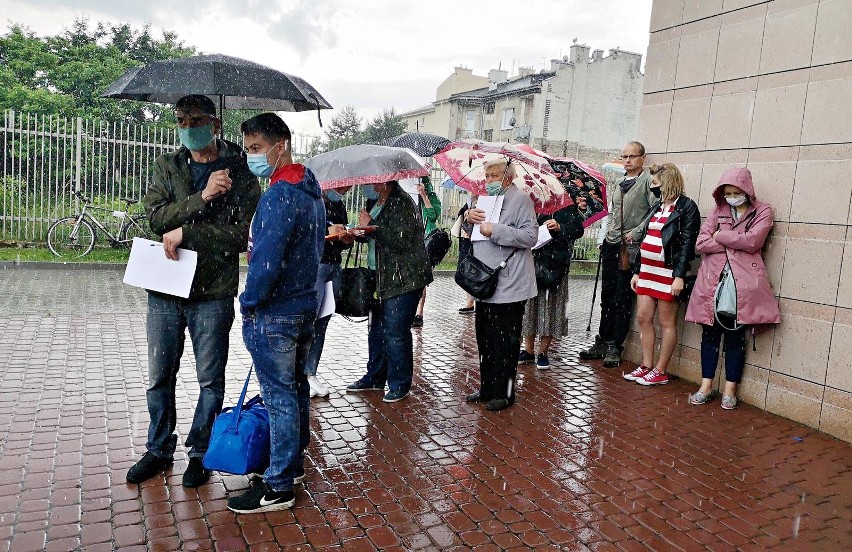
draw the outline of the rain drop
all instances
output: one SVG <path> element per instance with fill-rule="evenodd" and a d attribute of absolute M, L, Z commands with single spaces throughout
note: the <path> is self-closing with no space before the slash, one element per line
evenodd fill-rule
<path fill-rule="evenodd" d="M 792 534 L 793 538 L 797 538 L 798 536 L 800 526 L 801 516 L 802 515 L 798 515 L 794 518 L 792 530 Z"/>

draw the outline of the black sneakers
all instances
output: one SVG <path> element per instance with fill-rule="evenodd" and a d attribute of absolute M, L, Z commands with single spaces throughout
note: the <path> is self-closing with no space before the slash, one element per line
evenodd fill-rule
<path fill-rule="evenodd" d="M 200 457 L 190 457 L 188 465 L 183 475 L 182 484 L 183 487 L 192 488 L 198 487 L 208 482 L 211 474 L 211 471 L 205 468 Z"/>
<path fill-rule="evenodd" d="M 151 478 L 172 466 L 173 462 L 171 459 L 165 459 L 157 456 L 150 452 L 146 452 L 141 459 L 128 470 L 126 477 L 126 482 L 136 484 L 141 483 Z"/>
<path fill-rule="evenodd" d="M 264 482 L 256 486 L 250 488 L 247 492 L 242 495 L 234 497 L 228 499 L 227 504 L 228 509 L 237 513 L 256 513 L 285 510 L 292 508 L 295 504 L 296 500 L 293 491 L 288 491 L 278 492 L 273 490 Z"/>
<path fill-rule="evenodd" d="M 606 342 L 606 352 L 602 366 L 610 368 L 617 367 L 621 364 L 621 348 L 614 342 Z"/>

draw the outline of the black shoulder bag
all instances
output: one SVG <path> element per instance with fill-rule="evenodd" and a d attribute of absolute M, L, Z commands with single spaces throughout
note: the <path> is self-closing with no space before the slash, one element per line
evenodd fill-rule
<path fill-rule="evenodd" d="M 517 252 L 517 247 L 510 255 L 495 268 L 491 268 L 472 254 L 467 256 L 459 262 L 455 276 L 456 283 L 469 294 L 477 299 L 487 299 L 494 295 L 497 287 L 499 273 L 506 265 L 510 258 Z"/>
<path fill-rule="evenodd" d="M 375 303 L 374 295 L 376 291 L 376 272 L 364 266 L 358 266 L 361 255 L 361 242 L 348 251 L 341 274 L 341 284 L 335 295 L 335 312 L 348 317 L 363 317 L 368 316 L 371 306 Z M 352 267 L 348 266 L 353 248 L 355 252 L 355 259 Z"/>

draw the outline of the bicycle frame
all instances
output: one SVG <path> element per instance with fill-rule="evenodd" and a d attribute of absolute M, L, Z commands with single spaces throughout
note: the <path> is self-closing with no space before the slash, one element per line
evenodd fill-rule
<path fill-rule="evenodd" d="M 76 216 L 77 221 L 71 234 L 71 238 L 75 238 L 78 232 L 80 221 L 85 219 L 106 235 L 110 241 L 117 243 L 123 243 L 128 240 L 122 240 L 121 237 L 129 226 L 136 226 L 142 229 L 129 213 L 130 204 L 126 205 L 124 211 L 120 211 L 97 206 L 93 205 L 90 200 L 81 194 L 77 197 L 83 201 L 83 208 Z M 97 210 L 111 213 L 114 216 L 122 220 L 115 235 L 110 232 L 106 225 L 96 218 L 90 211 Z"/>

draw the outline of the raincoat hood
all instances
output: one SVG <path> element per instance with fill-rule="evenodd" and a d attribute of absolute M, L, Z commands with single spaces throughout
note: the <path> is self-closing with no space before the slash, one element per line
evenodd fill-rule
<path fill-rule="evenodd" d="M 727 205 L 723 192 L 724 185 L 733 185 L 743 190 L 748 198 L 750 203 L 754 204 L 757 199 L 754 190 L 751 171 L 747 168 L 734 167 L 726 170 L 720 178 L 717 186 L 712 195 L 718 205 L 722 207 L 728 206 Z"/>
<path fill-rule="evenodd" d="M 285 182 L 308 194 L 314 198 L 322 198 L 322 191 L 314 175 L 304 165 L 293 163 L 278 168 L 270 177 L 270 185 Z"/>

